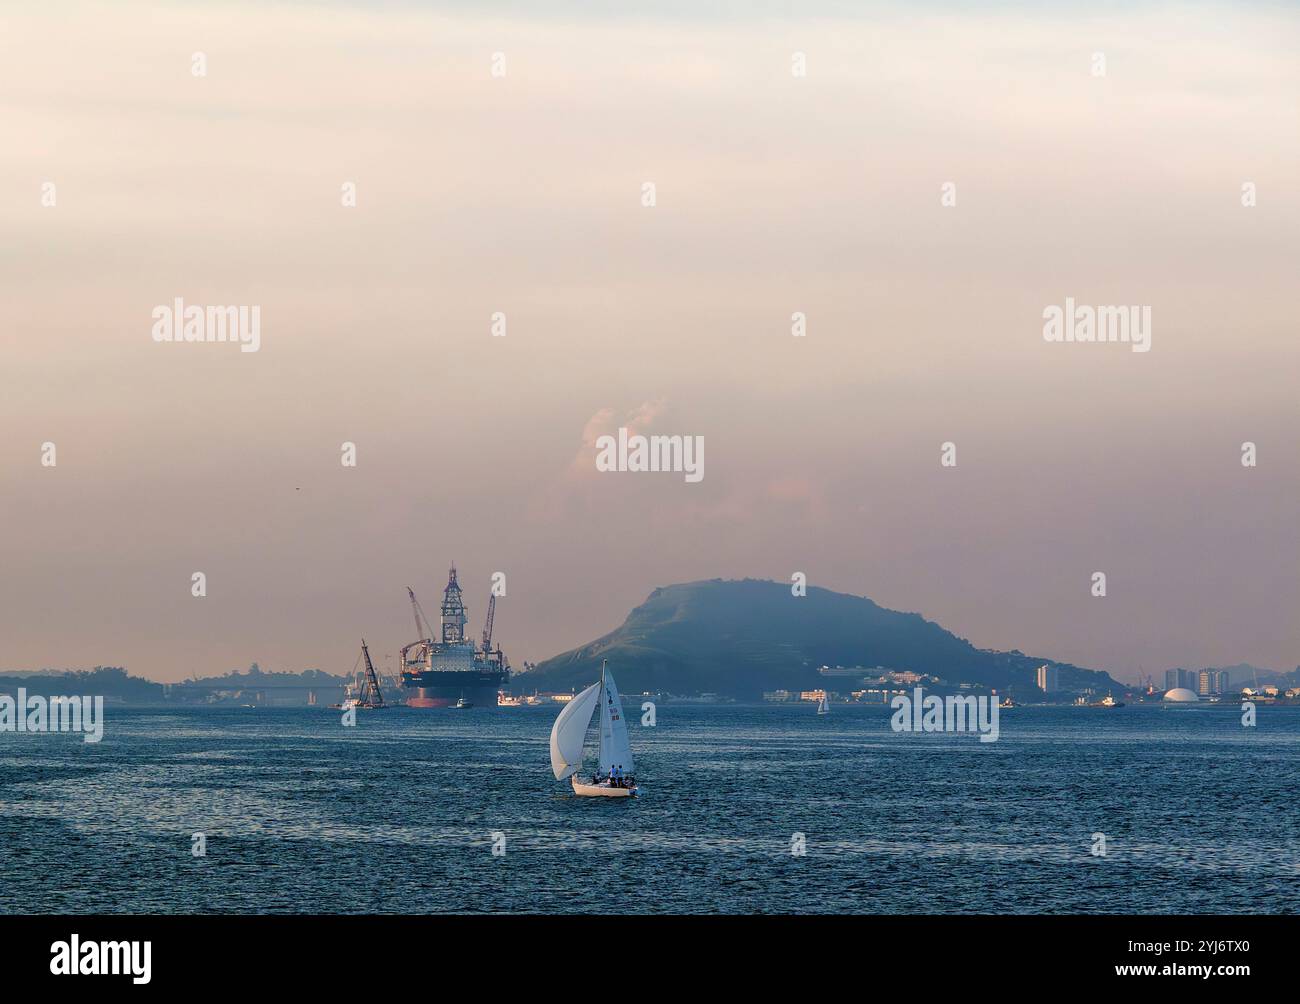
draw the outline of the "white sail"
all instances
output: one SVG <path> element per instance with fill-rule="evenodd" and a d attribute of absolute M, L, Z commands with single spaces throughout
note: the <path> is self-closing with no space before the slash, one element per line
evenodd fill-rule
<path fill-rule="evenodd" d="M 590 723 L 601 688 L 598 682 L 585 689 L 564 706 L 553 726 L 550 739 L 550 755 L 554 775 L 557 780 L 562 780 L 574 774 L 581 766 L 585 734 Z"/>
<path fill-rule="evenodd" d="M 602 676 L 604 687 L 601 704 L 600 759 L 600 774 L 608 776 L 612 767 L 619 767 L 624 776 L 633 776 L 635 772 L 623 711 L 615 682 L 611 674 L 604 670 Z"/>

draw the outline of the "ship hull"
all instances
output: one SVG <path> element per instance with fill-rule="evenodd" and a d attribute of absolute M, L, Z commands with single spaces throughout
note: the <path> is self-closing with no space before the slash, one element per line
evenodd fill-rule
<path fill-rule="evenodd" d="M 571 779 L 574 793 L 579 796 L 588 797 L 612 797 L 617 798 L 636 797 L 637 789 L 634 784 L 631 788 L 621 787 L 611 787 L 607 783 L 603 785 L 582 783 L 575 774 Z"/>
<path fill-rule="evenodd" d="M 431 709 L 453 707 L 462 697 L 476 708 L 497 708 L 497 694 L 508 678 L 507 674 L 495 672 L 447 672 L 427 671 L 429 672 L 405 674 L 403 680 L 403 692 L 408 707 Z"/>

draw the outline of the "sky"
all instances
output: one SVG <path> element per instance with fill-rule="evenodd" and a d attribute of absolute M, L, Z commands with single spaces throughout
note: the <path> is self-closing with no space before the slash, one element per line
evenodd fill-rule
<path fill-rule="evenodd" d="M 362 635 L 385 662 L 415 636 L 405 586 L 432 612 L 454 559 L 478 633 L 494 572 L 506 574 L 495 634 L 514 664 L 539 661 L 612 630 L 654 587 L 704 578 L 792 578 L 924 615 L 981 647 L 1016 649 L 1137 679 L 1139 673 L 1242 662 L 1285 671 L 1300 663 L 1295 273 L 1300 247 L 1300 20 L 1284 6 L 856 5 L 668 6 L 635 14 L 513 4 L 45 4 L 0 8 L 0 669 L 117 665 L 161 681 L 243 668 L 351 670 Z M 595 439 L 618 430 L 704 437 L 705 477 L 595 469 Z M 258 306 L 261 347 L 155 341 L 152 311 L 181 297 L 186 304 Z M 1045 341 L 1044 308 L 1074 303 L 1151 307 L 1151 347 Z"/>

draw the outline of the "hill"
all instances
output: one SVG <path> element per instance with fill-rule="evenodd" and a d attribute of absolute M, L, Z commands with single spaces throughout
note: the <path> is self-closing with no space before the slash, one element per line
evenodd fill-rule
<path fill-rule="evenodd" d="M 657 588 L 614 632 L 543 662 L 530 672 L 516 677 L 517 689 L 567 690 L 583 686 L 597 678 L 602 659 L 608 659 L 623 692 L 660 691 L 683 695 L 711 692 L 743 699 L 756 699 L 764 690 L 814 688 L 826 682 L 816 671 L 821 665 L 879 667 L 937 675 L 953 685 L 964 682 L 1027 694 L 1035 689 L 1035 669 L 1046 661 L 1059 667 L 1061 688 L 1127 689 L 1104 673 L 1012 652 L 979 649 L 919 615 L 886 609 L 866 598 L 810 587 L 804 597 L 793 597 L 789 584 L 751 579 L 726 581 L 717 579 Z"/>

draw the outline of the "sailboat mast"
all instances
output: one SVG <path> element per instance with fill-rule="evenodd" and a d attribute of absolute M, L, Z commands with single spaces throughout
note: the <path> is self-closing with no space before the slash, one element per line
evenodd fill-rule
<path fill-rule="evenodd" d="M 607 660 L 602 660 L 602 665 L 598 706 L 598 712 L 600 716 L 598 756 L 598 763 L 597 772 L 599 773 L 606 759 L 606 745 L 607 741 L 606 732 L 606 723 L 608 716 L 607 705 L 606 674 Z"/>

